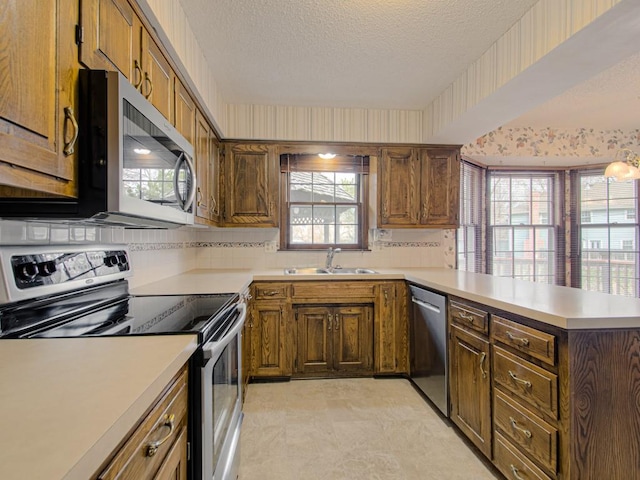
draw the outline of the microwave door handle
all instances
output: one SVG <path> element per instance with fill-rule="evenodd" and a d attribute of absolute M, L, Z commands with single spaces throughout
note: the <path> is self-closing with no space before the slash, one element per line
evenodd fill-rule
<path fill-rule="evenodd" d="M 183 206 L 183 211 L 188 211 L 191 206 L 192 206 L 195 199 L 196 191 L 196 173 L 195 168 L 189 156 L 183 153 L 183 157 L 187 164 L 191 173 L 191 187 L 187 198 Z"/>
<path fill-rule="evenodd" d="M 179 174 L 180 168 L 184 160 L 185 156 L 184 152 L 182 152 L 177 160 L 174 168 L 173 185 L 176 198 L 181 208 L 184 209 L 185 202 L 183 198 L 181 197 L 179 189 Z"/>

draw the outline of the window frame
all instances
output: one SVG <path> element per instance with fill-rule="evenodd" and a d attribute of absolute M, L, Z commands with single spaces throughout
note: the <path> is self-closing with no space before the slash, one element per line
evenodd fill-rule
<path fill-rule="evenodd" d="M 485 232 L 486 250 L 486 273 L 494 275 L 494 232 L 498 229 L 503 228 L 510 229 L 512 242 L 518 229 L 528 229 L 534 232 L 534 239 L 538 230 L 549 230 L 554 238 L 548 240 L 550 248 L 553 244 L 553 249 L 546 250 L 549 255 L 548 261 L 553 262 L 553 272 L 548 275 L 538 275 L 535 270 L 535 257 L 533 261 L 534 268 L 531 281 L 537 282 L 538 277 L 547 278 L 551 281 L 545 283 L 555 285 L 565 285 L 565 265 L 564 261 L 565 243 L 564 208 L 564 177 L 560 171 L 554 170 L 518 170 L 497 168 L 493 169 L 489 168 L 487 172 L 485 201 L 486 211 L 486 228 Z M 530 222 L 526 224 L 492 224 L 492 178 L 500 176 L 511 179 L 519 177 L 525 179 L 546 178 L 551 181 L 551 187 L 548 216 L 549 223 L 543 224 Z M 515 250 L 511 249 L 512 266 L 515 265 Z M 521 276 L 516 276 L 513 270 L 508 278 L 525 278 Z M 531 252 L 535 255 L 538 250 L 534 248 Z M 528 201 L 531 205 L 533 201 L 530 195 Z M 508 203 L 512 204 L 514 200 L 510 199 Z"/>
<path fill-rule="evenodd" d="M 332 159 L 322 159 L 316 154 L 281 154 L 280 159 L 281 182 L 280 237 L 280 251 L 311 251 L 326 250 L 330 247 L 353 251 L 368 251 L 368 216 L 369 194 L 369 156 L 363 155 L 337 155 Z M 316 172 L 353 173 L 357 175 L 356 186 L 359 200 L 354 203 L 337 202 L 325 203 L 305 202 L 305 205 L 311 206 L 316 205 L 355 206 L 358 220 L 356 227 L 356 235 L 358 242 L 353 244 L 331 243 L 300 244 L 291 242 L 291 230 L 290 215 L 291 202 L 289 197 L 291 173 L 297 172 Z"/>
<path fill-rule="evenodd" d="M 486 187 L 487 168 L 476 164 L 463 158 L 461 162 L 460 175 L 461 186 L 460 191 L 460 202 L 459 225 L 456 231 L 456 268 L 465 271 L 480 273 L 485 273 L 486 225 L 486 209 L 482 201 L 485 199 Z M 476 203 L 471 212 L 465 212 L 465 193 L 469 194 L 468 203 L 473 206 L 474 202 Z M 474 248 L 470 248 L 468 240 L 472 229 L 477 229 L 472 233 L 475 243 Z M 464 269 L 460 269 L 461 259 L 464 259 Z M 469 192 L 465 181 L 465 171 L 469 186 Z M 463 252 L 458 248 L 462 242 L 464 246 Z M 468 268 L 471 259 L 473 263 L 473 269 Z M 466 219 L 471 219 L 467 224 Z"/>
<path fill-rule="evenodd" d="M 622 255 L 626 258 L 635 254 L 635 290 L 630 297 L 640 297 L 640 255 L 637 251 L 637 245 L 640 245 L 640 184 L 635 183 L 635 200 L 636 214 L 634 222 L 612 222 L 609 217 L 611 209 L 609 203 L 611 199 L 608 186 L 606 199 L 607 205 L 607 222 L 589 223 L 582 223 L 581 179 L 588 176 L 601 177 L 610 184 L 616 181 L 604 178 L 604 169 L 600 167 L 576 169 L 571 171 L 571 197 L 570 201 L 572 217 L 571 226 L 571 273 L 570 286 L 588 291 L 597 291 L 614 295 L 627 296 L 623 293 L 612 293 L 612 277 L 610 269 L 601 276 L 607 280 L 606 288 L 602 289 L 588 288 L 583 277 L 584 240 L 583 229 L 607 229 L 608 249 L 599 249 L 606 251 L 609 265 L 611 264 L 611 253 L 617 253 Z M 616 230 L 635 228 L 634 242 L 636 250 L 617 249 L 611 245 L 611 236 Z M 625 211 L 624 218 L 629 219 L 628 211 Z M 589 243 L 589 250 L 594 249 Z"/>

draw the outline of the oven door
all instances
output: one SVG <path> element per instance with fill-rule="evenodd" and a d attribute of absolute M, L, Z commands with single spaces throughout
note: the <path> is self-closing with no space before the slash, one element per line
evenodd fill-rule
<path fill-rule="evenodd" d="M 203 480 L 223 480 L 236 479 L 239 456 L 239 440 L 242 417 L 242 397 L 241 332 L 246 316 L 246 305 L 242 302 L 236 306 L 233 322 L 222 338 L 203 345 L 203 356 L 206 362 L 201 369 L 201 400 L 202 464 Z"/>

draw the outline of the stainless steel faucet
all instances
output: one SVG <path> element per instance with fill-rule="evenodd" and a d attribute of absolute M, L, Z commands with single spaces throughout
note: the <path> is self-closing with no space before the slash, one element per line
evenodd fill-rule
<path fill-rule="evenodd" d="M 329 270 L 333 270 L 332 262 L 335 254 L 341 252 L 341 248 L 335 248 L 330 247 L 328 250 L 326 260 L 325 268 Z"/>

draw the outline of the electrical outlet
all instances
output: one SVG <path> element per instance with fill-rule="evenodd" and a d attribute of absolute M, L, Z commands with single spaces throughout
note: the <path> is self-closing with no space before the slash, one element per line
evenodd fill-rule
<path fill-rule="evenodd" d="M 277 251 L 277 242 L 273 241 L 267 241 L 269 242 L 265 242 L 264 246 L 265 248 L 265 252 L 273 253 Z"/>
<path fill-rule="evenodd" d="M 378 229 L 377 232 L 377 239 L 381 241 L 390 241 L 392 238 L 392 230 L 386 229 Z"/>

